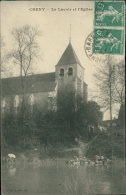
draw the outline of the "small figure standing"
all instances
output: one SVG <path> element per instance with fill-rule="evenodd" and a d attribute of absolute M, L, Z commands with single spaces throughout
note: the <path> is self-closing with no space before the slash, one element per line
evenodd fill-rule
<path fill-rule="evenodd" d="M 75 162 L 78 162 L 79 160 L 77 156 L 74 156 L 73 158 Z"/>
<path fill-rule="evenodd" d="M 7 160 L 7 164 L 8 162 L 9 164 L 14 162 L 16 158 L 17 157 L 13 154 L 8 154 Z"/>
<path fill-rule="evenodd" d="M 101 153 L 100 159 L 103 160 L 104 160 L 104 157 Z"/>

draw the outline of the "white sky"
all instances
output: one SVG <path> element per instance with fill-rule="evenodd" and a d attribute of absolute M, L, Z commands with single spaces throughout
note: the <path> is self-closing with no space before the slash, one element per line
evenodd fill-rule
<path fill-rule="evenodd" d="M 69 42 L 70 30 L 70 23 L 71 25 L 71 42 L 74 49 L 81 63 L 85 69 L 85 81 L 88 85 L 90 89 L 94 88 L 92 73 L 97 69 L 94 65 L 99 66 L 95 62 L 88 59 L 85 52 L 84 47 L 84 43 L 88 35 L 93 31 L 94 5 L 94 1 L 1 1 L 1 28 L 2 36 L 4 36 L 4 40 L 8 49 L 12 48 L 12 38 L 10 32 L 14 27 L 20 27 L 27 24 L 34 26 L 38 26 L 41 31 L 42 29 L 42 36 L 38 40 L 41 51 L 43 53 L 42 58 L 43 60 L 38 62 L 36 65 L 36 72 L 39 73 L 47 72 L 51 72 L 55 71 L 55 66 L 66 48 Z M 74 7 L 78 10 L 78 8 L 86 8 L 93 9 L 93 11 L 73 11 Z M 45 8 L 45 11 L 29 11 L 30 7 L 37 8 Z M 19 70 L 15 67 L 13 71 L 13 76 L 19 75 Z M 58 7 L 59 8 L 69 8 L 73 10 L 71 11 L 58 11 Z M 56 8 L 57 11 L 51 11 L 51 8 Z M 101 54 L 100 57 L 104 57 Z M 124 56 L 120 56 L 121 59 Z"/>
<path fill-rule="evenodd" d="M 26 24 L 32 25 L 34 26 L 38 26 L 41 31 L 42 29 L 42 36 L 38 40 L 42 53 L 42 61 L 36 65 L 38 71 L 43 72 L 51 72 L 55 71 L 55 66 L 66 48 L 69 42 L 70 30 L 70 23 L 71 25 L 71 42 L 76 53 L 78 57 L 85 69 L 85 81 L 90 84 L 91 80 L 91 74 L 93 70 L 93 64 L 88 58 L 85 53 L 84 48 L 84 44 L 85 40 L 89 34 L 93 31 L 93 11 L 51 11 L 51 8 L 72 8 L 70 9 L 77 8 L 93 8 L 93 2 L 81 2 L 83 1 L 77 2 L 57 2 L 37 1 L 39 2 L 33 1 L 26 1 L 12 2 L 5 1 L 1 2 L 2 6 L 1 13 L 1 23 L 2 35 L 4 36 L 4 40 L 8 48 L 12 48 L 12 38 L 10 32 L 14 27 L 22 26 Z M 34 7 L 45 8 L 45 11 L 29 11 L 29 7 Z M 14 74 L 18 74 L 17 70 L 15 67 Z"/>

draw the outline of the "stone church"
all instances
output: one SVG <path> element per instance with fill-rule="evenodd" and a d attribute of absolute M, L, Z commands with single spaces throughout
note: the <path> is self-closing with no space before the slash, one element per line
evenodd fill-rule
<path fill-rule="evenodd" d="M 75 90 L 80 91 L 86 102 L 87 100 L 87 85 L 84 81 L 84 68 L 80 62 L 73 48 L 71 43 L 69 43 L 67 47 L 58 62 L 55 67 L 55 72 L 40 74 L 38 74 L 30 75 L 26 77 L 25 88 L 27 98 L 30 106 L 33 107 L 33 105 L 35 105 L 39 108 L 44 108 L 45 107 L 49 109 L 52 109 L 57 110 L 56 105 L 53 100 L 54 100 L 57 94 L 57 90 L 68 84 L 72 86 Z M 13 77 L 9 78 L 5 78 L 1 79 L 2 101 L 2 110 L 3 116 L 5 112 L 11 112 L 11 107 L 13 107 L 14 108 L 16 113 L 17 113 L 22 101 L 23 93 L 21 82 L 21 78 L 19 77 Z"/>

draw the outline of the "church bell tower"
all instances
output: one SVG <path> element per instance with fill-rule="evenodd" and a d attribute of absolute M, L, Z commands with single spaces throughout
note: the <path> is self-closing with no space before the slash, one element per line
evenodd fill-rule
<path fill-rule="evenodd" d="M 63 54 L 58 62 L 55 67 L 55 74 L 56 81 L 58 84 L 58 89 L 62 88 L 63 86 L 68 85 L 70 86 L 70 88 L 72 87 L 79 92 L 81 92 L 83 95 L 84 87 L 84 68 L 81 64 L 72 46 L 71 42 L 69 42 L 69 43 Z"/>

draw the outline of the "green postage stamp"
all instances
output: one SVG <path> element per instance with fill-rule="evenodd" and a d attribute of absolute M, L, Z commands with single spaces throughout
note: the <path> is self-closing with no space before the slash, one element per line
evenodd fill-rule
<path fill-rule="evenodd" d="M 120 1 L 119 2 L 111 1 L 103 1 L 105 2 L 100 1 L 99 2 L 95 2 L 94 11 L 94 26 L 120 26 L 120 27 L 124 26 L 124 2 Z"/>
<path fill-rule="evenodd" d="M 123 30 L 107 29 L 96 29 L 95 27 L 94 32 L 94 40 L 93 49 L 93 53 L 106 54 L 123 54 L 124 36 L 124 32 Z"/>

